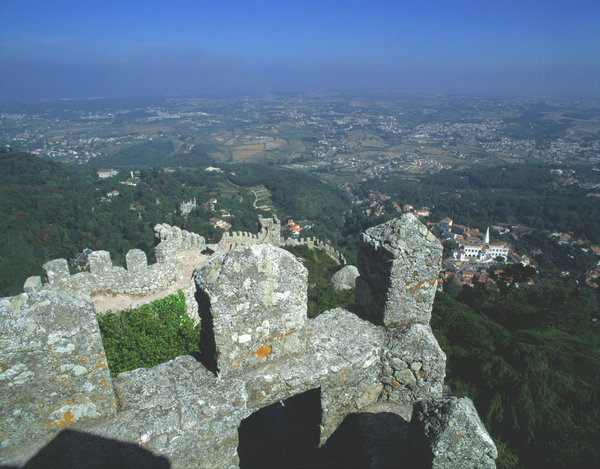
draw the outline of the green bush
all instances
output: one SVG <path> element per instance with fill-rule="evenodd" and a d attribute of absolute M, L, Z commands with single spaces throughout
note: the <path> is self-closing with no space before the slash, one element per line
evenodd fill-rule
<path fill-rule="evenodd" d="M 117 314 L 110 311 L 97 317 L 111 375 L 115 376 L 119 373 L 142 367 L 152 367 L 170 360 L 178 356 L 199 351 L 200 331 L 201 325 L 194 326 L 186 313 L 185 299 L 182 290 L 177 293 L 138 308 L 127 310 Z"/>

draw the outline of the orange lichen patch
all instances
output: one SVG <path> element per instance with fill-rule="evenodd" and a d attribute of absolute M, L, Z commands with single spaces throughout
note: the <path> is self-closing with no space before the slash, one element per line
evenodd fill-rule
<path fill-rule="evenodd" d="M 396 388 L 401 388 L 402 386 L 401 384 L 394 379 L 392 381 L 392 386 Z"/>
<path fill-rule="evenodd" d="M 71 425 L 75 420 L 75 417 L 73 413 L 69 410 L 68 410 L 63 414 L 63 418 L 58 422 L 51 422 L 46 425 L 46 428 L 51 429 L 49 428 L 54 428 L 59 427 L 60 429 L 64 429 Z"/>
<path fill-rule="evenodd" d="M 415 282 L 411 280 L 406 282 L 406 286 L 408 286 L 412 284 L 413 283 Z"/>
<path fill-rule="evenodd" d="M 289 332 L 277 334 L 274 338 L 269 339 L 269 343 L 273 343 L 274 340 L 281 340 L 286 336 L 290 335 L 294 332 L 290 331 Z"/>
<path fill-rule="evenodd" d="M 425 282 L 426 281 L 420 280 L 412 291 L 413 296 L 417 291 Z"/>
<path fill-rule="evenodd" d="M 105 364 L 102 360 L 101 362 L 98 362 L 95 366 L 96 368 L 100 368 L 103 369 L 107 368 L 106 362 Z"/>
<path fill-rule="evenodd" d="M 432 286 L 436 284 L 437 280 L 434 280 L 428 283 L 430 284 L 428 285 Z"/>
<path fill-rule="evenodd" d="M 423 370 L 420 370 L 417 372 L 421 378 L 422 377 L 426 374 L 425 373 Z"/>
<path fill-rule="evenodd" d="M 457 437 L 458 439 L 462 439 L 463 437 L 463 435 L 458 434 Z"/>
<path fill-rule="evenodd" d="M 267 345 L 265 345 L 261 347 L 256 351 L 256 355 L 260 358 L 258 359 L 263 359 L 267 357 L 271 352 L 271 346 Z"/>

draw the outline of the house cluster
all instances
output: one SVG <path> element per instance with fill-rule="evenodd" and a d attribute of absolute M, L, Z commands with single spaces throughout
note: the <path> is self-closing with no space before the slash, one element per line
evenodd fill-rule
<path fill-rule="evenodd" d="M 454 250 L 453 257 L 460 261 L 467 261 L 472 260 L 480 262 L 492 262 L 500 257 L 504 261 L 508 260 L 509 246 L 504 243 L 494 243 L 490 242 L 489 227 L 486 231 L 485 235 L 477 229 L 470 229 L 462 225 L 454 224 L 450 218 L 446 217 L 438 224 L 442 232 L 442 237 L 454 240 L 458 245 L 458 249 Z"/>
<path fill-rule="evenodd" d="M 218 228 L 225 230 L 229 230 L 231 228 L 231 224 L 225 221 L 218 218 L 211 218 L 210 220 L 209 218 L 209 223 L 215 227 Z"/>
<path fill-rule="evenodd" d="M 412 213 L 416 216 L 420 218 L 421 217 L 428 217 L 430 214 L 430 209 L 426 208 L 420 209 L 415 209 L 413 205 L 409 204 L 405 204 L 402 208 L 402 211 L 405 213 L 411 212 Z"/>
<path fill-rule="evenodd" d="M 204 208 L 210 211 L 214 211 L 215 209 L 215 204 L 217 204 L 218 200 L 215 198 L 211 198 L 207 200 L 203 205 Z"/>
<path fill-rule="evenodd" d="M 300 233 L 303 229 L 310 229 L 311 225 L 300 226 L 298 223 L 294 222 L 294 220 L 290 219 L 287 222 L 288 227 L 292 233 L 292 237 L 298 237 Z"/>
<path fill-rule="evenodd" d="M 104 179 L 118 175 L 118 171 L 114 169 L 110 168 L 103 168 L 98 170 L 97 169 L 97 174 L 100 179 Z"/>

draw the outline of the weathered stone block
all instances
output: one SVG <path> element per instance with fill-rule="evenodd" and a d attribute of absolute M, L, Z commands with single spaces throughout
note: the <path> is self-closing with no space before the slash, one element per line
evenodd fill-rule
<path fill-rule="evenodd" d="M 403 404 L 411 404 L 417 400 L 432 397 L 440 397 L 442 393 L 442 387 L 445 375 L 445 355 L 428 325 L 415 324 L 411 326 L 388 330 L 388 336 L 387 345 L 383 357 L 383 372 L 382 379 L 384 386 L 383 396 L 388 400 Z"/>
<path fill-rule="evenodd" d="M 362 245 L 358 255 L 358 265 L 361 280 L 357 282 L 356 298 L 362 314 L 377 324 L 383 324 L 389 327 L 397 327 L 415 323 L 428 324 L 431 317 L 431 311 L 441 265 L 442 247 L 438 240 L 410 213 L 399 218 L 369 229 L 363 234 Z"/>
<path fill-rule="evenodd" d="M 103 273 L 107 271 L 113 267 L 109 251 L 93 251 L 88 257 L 88 261 L 90 268 L 90 272 L 93 274 L 99 273 Z"/>
<path fill-rule="evenodd" d="M 66 281 L 69 279 L 70 275 L 67 261 L 64 259 L 56 259 L 51 261 L 46 262 L 42 267 L 44 271 L 46 279 L 51 285 Z"/>
<path fill-rule="evenodd" d="M 467 398 L 436 398 L 419 401 L 414 404 L 411 422 L 411 430 L 416 440 L 423 443 L 431 462 L 431 467 L 435 469 L 452 469 L 477 468 L 492 469 L 496 467 L 495 460 L 498 455 L 495 445 L 481 421 L 471 400 Z"/>
<path fill-rule="evenodd" d="M 143 250 L 134 249 L 129 251 L 126 255 L 126 265 L 129 272 L 133 274 L 137 274 L 142 272 L 147 269 L 148 264 L 146 255 Z"/>
<path fill-rule="evenodd" d="M 291 253 L 269 245 L 255 245 L 240 250 L 232 251 L 223 257 L 214 259 L 195 273 L 194 277 L 203 298 L 200 302 L 200 314 L 203 324 L 203 330 L 212 328 L 213 337 L 203 337 L 204 355 L 215 354 L 216 368 L 224 375 L 238 372 L 243 368 L 261 363 L 288 351 L 291 341 L 297 351 L 303 348 L 295 332 L 306 322 L 307 294 L 307 270 Z"/>
<path fill-rule="evenodd" d="M 40 446 L 61 430 L 80 420 L 109 415 L 117 409 L 107 365 L 93 306 L 87 297 L 60 291 L 46 290 L 38 292 L 0 299 L 0 354 L 2 390 L 0 394 L 0 461 L 22 463 L 33 454 L 27 454 L 27 443 L 33 440 Z"/>
<path fill-rule="evenodd" d="M 176 263 L 176 251 L 171 241 L 166 240 L 163 241 L 155 247 L 155 256 L 158 263 Z"/>
<path fill-rule="evenodd" d="M 24 284 L 23 288 L 24 292 L 31 292 L 39 290 L 42 286 L 42 281 L 40 276 L 32 276 L 27 278 Z"/>
<path fill-rule="evenodd" d="M 348 265 L 343 267 L 339 270 L 332 276 L 331 281 L 333 285 L 336 290 L 348 290 L 354 288 L 356 283 L 356 279 L 359 275 L 359 271 L 356 267 L 351 265 Z"/>

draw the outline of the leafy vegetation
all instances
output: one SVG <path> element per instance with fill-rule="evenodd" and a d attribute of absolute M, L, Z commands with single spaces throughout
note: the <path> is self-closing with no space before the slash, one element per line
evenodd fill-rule
<path fill-rule="evenodd" d="M 342 267 L 329 256 L 325 253 L 316 249 L 311 249 L 303 245 L 301 246 L 287 246 L 284 248 L 299 258 L 308 271 L 308 306 L 307 311 L 308 317 L 313 318 L 325 311 L 338 307 L 346 308 L 354 302 L 354 289 L 338 291 L 334 288 L 330 280 L 333 274 Z"/>
<path fill-rule="evenodd" d="M 447 355 L 447 382 L 458 397 L 467 396 L 473 399 L 484 422 L 493 436 L 500 439 L 499 467 L 517 467 L 517 456 L 521 467 L 565 468 L 575 462 L 584 467 L 598 467 L 600 462 L 600 335 L 587 314 L 598 310 L 598 303 L 585 305 L 591 299 L 574 285 L 553 286 L 545 284 L 525 292 L 515 288 L 504 293 L 506 306 L 499 303 L 500 296 L 487 300 L 491 289 L 466 287 L 459 297 L 468 304 L 460 303 L 442 292 L 436 296 L 431 324 L 440 345 Z"/>
<path fill-rule="evenodd" d="M 388 182 L 368 181 L 361 185 L 362 191 L 374 190 L 391 196 L 401 203 L 432 207 L 432 218 L 438 220 L 449 215 L 455 222 L 483 229 L 491 224 L 515 224 L 543 230 L 573 232 L 578 236 L 596 243 L 600 242 L 600 199 L 586 196 L 585 190 L 579 187 L 559 184 L 558 177 L 551 173 L 548 166 L 533 164 L 506 164 L 501 166 L 487 167 L 473 167 L 466 170 L 450 170 L 426 176 L 418 182 L 405 180 L 398 176 L 390 176 Z"/>
<path fill-rule="evenodd" d="M 201 325 L 194 326 L 187 315 L 184 294 L 180 291 L 177 293 L 143 306 L 116 314 L 110 311 L 97 317 L 111 375 L 115 376 L 122 372 L 144 367 L 152 367 L 181 355 L 199 352 L 200 333 Z"/>

